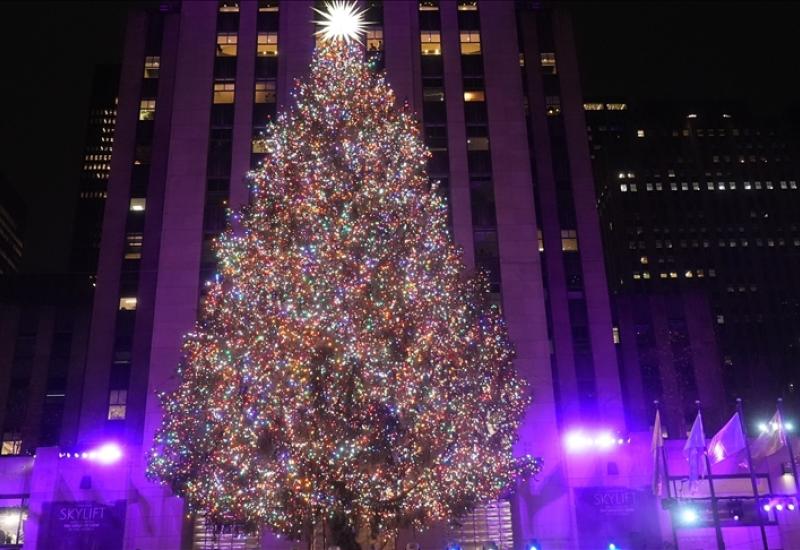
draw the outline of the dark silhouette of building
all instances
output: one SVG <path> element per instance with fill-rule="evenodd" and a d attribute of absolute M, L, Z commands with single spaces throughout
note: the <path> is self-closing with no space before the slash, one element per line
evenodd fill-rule
<path fill-rule="evenodd" d="M 9 183 L 1 173 L 0 175 L 0 277 L 17 272 L 20 268 L 23 251 L 23 236 L 25 225 L 26 209 L 22 200 L 11 188 Z"/>
<path fill-rule="evenodd" d="M 712 321 L 718 347 L 720 376 L 729 406 L 737 395 L 745 399 L 751 409 L 767 415 L 777 397 L 796 401 L 800 352 L 800 217 L 800 162 L 795 133 L 787 123 L 757 118 L 741 105 L 698 102 L 627 104 L 625 109 L 608 109 L 608 105 L 624 104 L 604 102 L 585 103 L 611 289 L 628 304 L 659 300 L 679 303 L 686 292 L 706 294 L 710 315 L 694 306 L 690 310 Z M 685 389 L 683 409 L 690 416 L 700 383 L 688 368 L 677 384 Z M 651 375 L 644 393 L 650 397 L 657 395 L 665 380 Z M 639 332 L 653 329 L 635 321 L 632 337 L 647 341 Z M 651 367 L 641 364 L 643 374 Z"/>

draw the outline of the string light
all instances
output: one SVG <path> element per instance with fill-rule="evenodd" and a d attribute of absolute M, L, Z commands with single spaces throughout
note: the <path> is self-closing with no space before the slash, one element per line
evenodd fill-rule
<path fill-rule="evenodd" d="M 399 110 L 385 77 L 373 74 L 365 64 L 363 46 L 348 42 L 349 31 L 316 50 L 308 77 L 298 82 L 292 107 L 279 115 L 266 134 L 272 152 L 251 178 L 251 204 L 230 216 L 230 226 L 215 242 L 219 273 L 207 286 L 196 327 L 185 336 L 176 390 L 162 395 L 164 417 L 148 459 L 148 473 L 213 520 L 236 520 L 253 529 L 262 525 L 296 540 L 307 535 L 309 522 L 335 517 L 357 529 L 369 525 L 374 533 L 389 533 L 404 525 L 418 527 L 466 513 L 480 503 L 498 498 L 520 477 L 540 470 L 538 458 L 512 456 L 517 429 L 529 401 L 527 386 L 513 368 L 514 353 L 498 308 L 490 304 L 486 277 L 466 278 L 461 253 L 449 235 L 446 204 L 424 172 L 429 155 L 421 140 L 419 126 L 407 109 Z"/>

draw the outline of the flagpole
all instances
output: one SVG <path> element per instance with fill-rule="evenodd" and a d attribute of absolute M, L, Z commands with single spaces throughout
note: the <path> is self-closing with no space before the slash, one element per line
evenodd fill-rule
<path fill-rule="evenodd" d="M 746 427 L 744 420 L 742 398 L 736 398 L 737 410 L 744 438 L 748 467 L 754 499 L 755 510 L 758 518 L 758 522 L 764 550 L 768 550 L 768 544 L 766 532 L 759 502 L 759 494 L 752 460 L 752 456 L 749 444 Z"/>
<path fill-rule="evenodd" d="M 798 478 L 796 462 L 790 440 L 790 434 L 786 431 L 784 431 L 784 438 L 786 442 L 788 452 L 796 489 L 796 496 L 800 494 L 800 481 Z M 777 398 L 777 409 L 780 415 L 781 423 L 780 430 L 784 429 L 782 406 L 783 398 Z"/>
<path fill-rule="evenodd" d="M 667 497 L 671 499 L 672 498 L 671 483 L 669 476 L 668 464 L 665 447 L 662 440 L 660 447 L 660 453 L 663 464 L 664 472 L 664 476 L 667 488 Z M 670 517 L 670 521 L 675 549 L 675 550 L 679 549 L 677 533 L 674 520 L 674 516 L 671 512 Z M 660 413 L 660 403 L 658 400 L 654 400 L 656 411 L 659 417 L 659 421 L 663 424 Z"/>
<path fill-rule="evenodd" d="M 718 502 L 716 497 L 713 478 L 710 461 L 705 448 L 703 454 L 707 470 L 709 487 L 712 507 L 712 511 L 717 542 L 717 546 L 719 550 L 725 550 L 725 546 L 724 539 L 722 534 L 718 508 Z M 702 423 L 701 408 L 700 400 L 694 402 L 697 407 L 697 411 Z"/>

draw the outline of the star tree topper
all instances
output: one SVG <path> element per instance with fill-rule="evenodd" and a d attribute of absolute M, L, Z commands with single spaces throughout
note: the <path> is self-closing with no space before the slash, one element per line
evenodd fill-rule
<path fill-rule="evenodd" d="M 363 19 L 366 10 L 358 8 L 354 2 L 336 0 L 326 4 L 324 10 L 312 9 L 323 17 L 323 20 L 314 22 L 322 27 L 314 34 L 322 36 L 324 40 L 334 42 L 342 39 L 349 44 L 351 40 L 360 41 L 358 37 L 366 32 L 366 27 L 369 23 Z"/>

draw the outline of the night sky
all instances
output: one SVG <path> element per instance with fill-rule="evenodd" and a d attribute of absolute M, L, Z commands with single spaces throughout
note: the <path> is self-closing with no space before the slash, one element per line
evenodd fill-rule
<path fill-rule="evenodd" d="M 610 96 L 627 99 L 722 99 L 745 100 L 758 111 L 775 115 L 797 107 L 798 44 L 796 30 L 800 15 L 800 3 L 773 3 L 583 2 L 571 3 L 585 95 L 590 98 Z M 15 2 L 3 4 L 2 24 L 4 41 L 2 99 L 3 115 L 0 119 L 1 172 L 29 205 L 25 266 L 26 271 L 62 272 L 66 268 L 93 69 L 96 64 L 119 62 L 126 13 L 130 7 L 144 3 L 108 2 Z"/>

